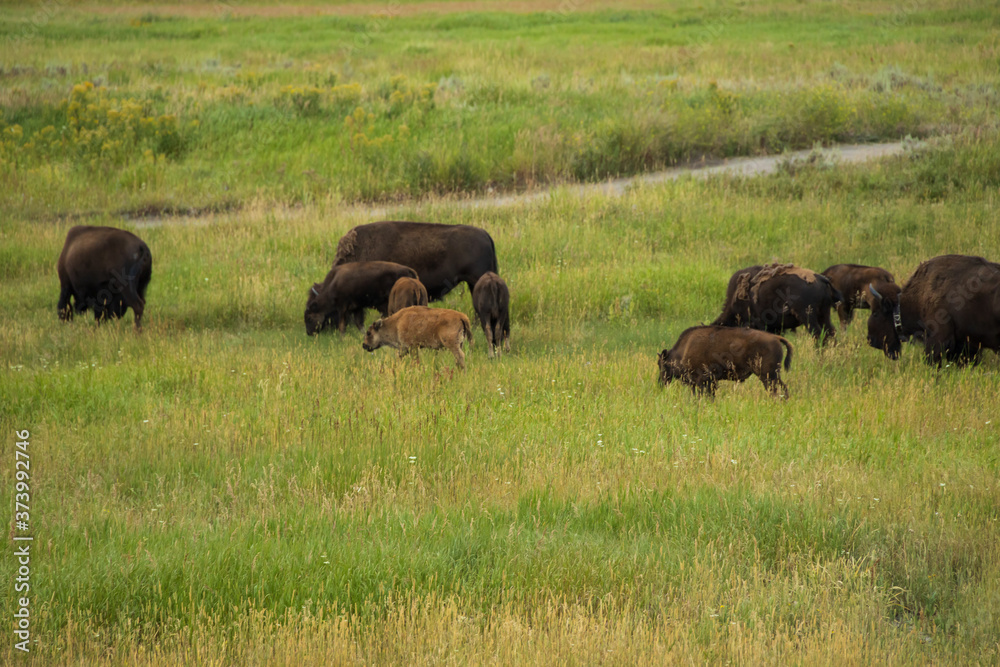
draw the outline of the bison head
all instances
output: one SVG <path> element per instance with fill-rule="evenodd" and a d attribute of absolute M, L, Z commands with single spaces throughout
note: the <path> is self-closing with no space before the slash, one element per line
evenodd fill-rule
<path fill-rule="evenodd" d="M 664 349 L 658 354 L 659 382 L 662 386 L 670 383 L 673 379 L 681 377 L 672 362 L 669 350 Z"/>
<path fill-rule="evenodd" d="M 377 349 L 383 345 L 383 341 L 380 332 L 382 325 L 382 319 L 375 321 L 366 332 L 362 345 L 364 350 L 371 352 Z"/>
<path fill-rule="evenodd" d="M 326 321 L 326 315 L 320 307 L 318 301 L 320 284 L 315 283 L 310 290 L 305 310 L 304 318 L 306 331 L 307 335 L 312 336 L 324 328 Z"/>
<path fill-rule="evenodd" d="M 895 360 L 900 357 L 902 342 L 905 338 L 902 334 L 900 312 L 900 287 L 892 283 L 880 282 L 877 289 L 873 284 L 869 284 L 867 291 L 870 295 L 871 314 L 868 323 L 868 341 L 870 346 L 883 351 L 888 358 Z"/>

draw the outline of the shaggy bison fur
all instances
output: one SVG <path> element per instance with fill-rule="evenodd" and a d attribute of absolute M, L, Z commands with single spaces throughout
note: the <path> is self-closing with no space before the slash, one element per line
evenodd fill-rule
<path fill-rule="evenodd" d="M 830 319 L 830 309 L 844 298 L 826 276 L 791 264 L 772 264 L 765 266 L 754 266 L 737 271 L 730 279 L 722 312 L 712 325 L 748 327 L 774 333 L 793 330 L 802 324 L 817 339 L 825 343 L 836 335 Z"/>

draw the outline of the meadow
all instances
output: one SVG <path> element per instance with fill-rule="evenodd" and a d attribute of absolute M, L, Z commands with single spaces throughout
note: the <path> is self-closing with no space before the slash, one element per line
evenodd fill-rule
<path fill-rule="evenodd" d="M 989 352 L 978 367 L 929 368 L 913 345 L 894 363 L 866 344 L 864 313 L 826 349 L 796 331 L 788 401 L 770 399 L 759 382 L 724 383 L 713 402 L 656 382 L 656 354 L 687 327 L 716 317 L 731 271 L 760 261 L 789 261 L 818 270 L 845 260 L 884 266 L 903 281 L 923 259 L 951 251 L 1000 259 L 1000 138 L 996 126 L 996 10 L 930 2 L 901 9 L 883 3 L 835 10 L 826 3 L 651 7 L 510 13 L 426 12 L 407 2 L 397 14 L 298 15 L 312 8 L 229 4 L 207 16 L 159 2 L 138 9 L 72 4 L 24 32 L 31 8 L 4 11 L 0 249 L 0 490 L 14 494 L 14 431 L 31 430 L 32 650 L 26 657 L 4 642 L 3 661 L 45 664 L 623 664 L 988 664 L 1000 661 L 1000 456 L 1000 358 Z M 388 350 L 364 353 L 359 331 L 306 337 L 302 317 L 308 287 L 328 270 L 339 237 L 352 226 L 384 217 L 477 225 L 491 232 L 512 297 L 512 354 L 489 361 L 479 329 L 462 373 L 448 354 L 423 353 L 419 365 Z M 147 241 L 155 257 L 142 334 L 133 333 L 131 316 L 96 327 L 88 317 L 58 322 L 55 262 L 69 226 L 82 223 L 128 227 Z M 907 134 L 928 138 L 896 157 L 864 165 L 788 161 L 775 175 L 636 185 L 619 197 L 555 187 L 548 197 L 496 207 L 463 205 L 464 196 L 635 173 L 682 161 L 853 140 L 900 140 Z M 706 114 L 704 142 L 684 108 L 728 95 L 739 102 L 726 118 Z M 4 556 L 0 616 L 13 618 L 15 560 Z M 359 157 L 355 134 L 383 141 L 376 166 Z M 847 111 L 816 117 L 805 112 L 813 95 Z M 440 304 L 472 314 L 469 294 L 460 287 Z M 875 108 L 906 109 L 896 124 L 878 124 Z M 304 85 L 315 86 L 318 109 L 294 99 Z M 471 165 L 468 180 L 449 177 L 463 152 Z M 393 116 L 393 95 L 410 105 Z"/>

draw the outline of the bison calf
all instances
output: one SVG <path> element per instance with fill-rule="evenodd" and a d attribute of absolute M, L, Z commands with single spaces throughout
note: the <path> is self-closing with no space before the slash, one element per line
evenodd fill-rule
<path fill-rule="evenodd" d="M 362 345 L 364 349 L 371 352 L 385 345 L 399 350 L 399 356 L 402 357 L 412 350 L 419 361 L 419 348 L 437 349 L 448 348 L 454 355 L 459 369 L 465 369 L 465 356 L 461 346 L 466 339 L 472 346 L 472 333 L 470 321 L 466 315 L 458 311 L 420 306 L 412 306 L 403 309 L 388 317 L 375 321 L 366 332 Z"/>
<path fill-rule="evenodd" d="M 473 305 L 487 341 L 487 352 L 490 357 L 499 352 L 501 345 L 508 353 L 510 349 L 509 337 L 510 333 L 509 316 L 509 290 L 504 280 L 494 272 L 486 272 L 477 282 L 473 290 L 472 297 Z"/>
<path fill-rule="evenodd" d="M 388 311 L 387 315 L 391 315 L 407 307 L 418 305 L 426 306 L 428 303 L 428 294 L 426 289 L 422 283 L 416 278 L 402 277 L 397 280 L 389 294 Z"/>
<path fill-rule="evenodd" d="M 682 333 L 673 348 L 660 352 L 658 359 L 660 384 L 665 384 L 676 378 L 691 386 L 695 394 L 702 392 L 714 397 L 719 380 L 743 381 L 752 375 L 757 375 L 772 394 L 778 395 L 779 387 L 787 400 L 789 388 L 780 380 L 780 369 L 784 355 L 784 370 L 790 370 L 793 348 L 785 337 L 756 330 L 708 325 L 689 328 Z M 788 351 L 786 356 L 782 346 Z"/>
<path fill-rule="evenodd" d="M 74 313 L 92 309 L 96 320 L 122 317 L 129 307 L 133 309 L 135 330 L 140 331 L 145 302 L 144 294 L 151 277 L 152 256 L 147 244 L 131 232 L 111 227 L 87 226 L 75 226 L 68 232 L 64 246 L 57 262 L 57 269 L 61 290 L 57 306 L 60 319 L 71 320 Z"/>

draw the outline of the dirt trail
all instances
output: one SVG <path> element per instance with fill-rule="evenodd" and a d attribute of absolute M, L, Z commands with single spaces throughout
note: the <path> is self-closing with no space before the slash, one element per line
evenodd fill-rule
<path fill-rule="evenodd" d="M 523 204 L 544 200 L 557 191 L 579 197 L 597 194 L 608 196 L 622 196 L 629 188 L 639 185 L 653 185 L 690 176 L 694 178 L 706 178 L 720 174 L 749 177 L 775 173 L 784 160 L 807 160 L 813 151 L 809 149 L 777 155 L 758 157 L 741 157 L 680 166 L 661 171 L 594 183 L 555 186 L 528 192 L 453 200 L 453 205 L 463 208 L 499 207 Z M 843 145 L 822 150 L 823 159 L 844 164 L 853 164 L 900 154 L 904 151 L 903 142 L 894 143 Z M 396 210 L 412 207 L 412 203 L 398 205 L 359 205 L 352 207 L 357 213 L 374 218 L 386 217 Z"/>
<path fill-rule="evenodd" d="M 471 198 L 446 198 L 430 200 L 463 208 L 500 207 L 525 204 L 545 200 L 555 192 L 580 197 L 591 195 L 622 196 L 629 188 L 639 185 L 653 185 L 685 177 L 704 178 L 722 174 L 748 177 L 773 174 L 784 160 L 808 160 L 813 150 L 803 150 L 774 156 L 734 158 L 680 166 L 657 172 L 610 180 L 598 183 L 563 185 L 526 192 Z M 844 145 L 822 150 L 822 158 L 844 164 L 853 164 L 900 154 L 904 151 L 902 142 L 879 144 Z M 159 227 L 165 224 L 199 226 L 209 224 L 217 215 L 201 216 L 162 216 L 130 220 L 135 228 Z M 347 215 L 371 219 L 388 217 L 395 211 L 424 203 L 417 200 L 404 203 L 385 205 L 358 204 L 346 207 Z M 281 212 L 282 219 L 293 218 L 303 213 L 304 209 L 286 209 Z"/>
<path fill-rule="evenodd" d="M 709 161 L 702 164 L 689 164 L 657 172 L 616 179 L 598 183 L 563 186 L 559 190 L 580 196 L 597 193 L 612 196 L 621 196 L 630 188 L 637 185 L 662 183 L 688 176 L 703 178 L 721 174 L 744 177 L 766 175 L 777 171 L 780 163 L 787 160 L 806 160 L 813 150 L 802 150 L 780 155 L 757 157 L 746 157 Z M 822 156 L 838 163 L 853 164 L 900 154 L 904 150 L 901 142 L 894 143 L 845 145 L 822 150 Z M 502 206 L 539 200 L 550 196 L 553 188 L 534 192 L 468 200 L 457 203 L 470 207 Z"/>

